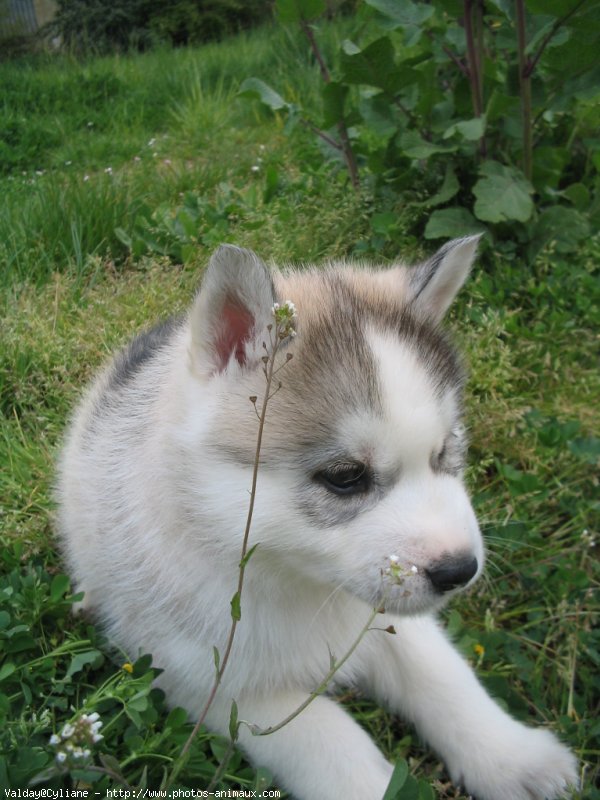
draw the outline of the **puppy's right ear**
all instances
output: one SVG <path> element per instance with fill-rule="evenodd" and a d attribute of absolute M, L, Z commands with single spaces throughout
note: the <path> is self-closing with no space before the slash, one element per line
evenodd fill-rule
<path fill-rule="evenodd" d="M 232 369 L 256 366 L 264 354 L 261 343 L 267 339 L 267 327 L 272 321 L 272 308 L 275 301 L 275 294 L 271 276 L 265 264 L 252 251 L 229 245 L 221 245 L 211 258 L 192 311 L 191 322 L 192 337 L 191 350 L 192 369 L 201 377 L 206 377 Z"/>
<path fill-rule="evenodd" d="M 412 269 L 410 275 L 411 306 L 414 311 L 428 318 L 436 324 L 440 321 L 453 301 L 468 275 L 475 257 L 481 234 L 451 240 L 445 244 L 436 254 L 423 264 Z"/>

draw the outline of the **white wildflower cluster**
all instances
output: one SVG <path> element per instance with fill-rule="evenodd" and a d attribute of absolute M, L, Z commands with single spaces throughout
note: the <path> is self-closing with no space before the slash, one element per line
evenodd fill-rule
<path fill-rule="evenodd" d="M 272 308 L 272 312 L 275 318 L 278 334 L 280 338 L 293 337 L 296 335 L 295 327 L 297 319 L 296 309 L 294 303 L 288 300 L 280 304 L 276 302 Z"/>
<path fill-rule="evenodd" d="M 581 535 L 581 539 L 584 547 L 589 548 L 594 548 L 596 545 L 596 538 L 588 529 L 584 529 Z"/>
<path fill-rule="evenodd" d="M 48 742 L 56 749 L 55 759 L 58 764 L 68 767 L 80 767 L 88 763 L 92 755 L 91 747 L 104 738 L 99 731 L 103 724 L 97 712 L 89 714 L 83 714 L 72 723 L 65 724 L 59 734 L 53 734 Z"/>
<path fill-rule="evenodd" d="M 260 155 L 256 160 L 255 164 L 251 166 L 251 172 L 255 173 L 255 174 L 260 172 L 263 163 L 263 159 Z M 260 153 L 264 153 L 266 149 L 264 145 L 260 145 L 259 147 Z"/>
<path fill-rule="evenodd" d="M 417 565 L 413 565 L 407 570 L 400 565 L 400 557 L 394 554 L 388 557 L 389 565 L 384 571 L 384 575 L 392 579 L 396 584 L 402 584 L 405 578 L 419 573 L 419 569 Z"/>

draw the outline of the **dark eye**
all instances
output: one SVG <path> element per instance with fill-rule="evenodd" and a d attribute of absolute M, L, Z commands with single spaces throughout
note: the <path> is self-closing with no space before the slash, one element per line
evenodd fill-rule
<path fill-rule="evenodd" d="M 370 478 L 366 465 L 359 462 L 340 462 L 332 465 L 316 473 L 314 478 L 334 494 L 341 495 L 351 495 L 366 492 L 370 487 Z"/>

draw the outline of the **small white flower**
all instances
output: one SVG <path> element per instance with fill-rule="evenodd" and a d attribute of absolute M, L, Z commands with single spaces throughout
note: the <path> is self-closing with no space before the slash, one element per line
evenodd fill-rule
<path fill-rule="evenodd" d="M 65 166 L 69 166 L 72 165 L 72 161 L 71 160 L 67 160 L 66 162 L 65 160 Z"/>
<path fill-rule="evenodd" d="M 99 713 L 97 712 L 90 713 L 92 714 L 87 715 L 87 719 L 88 719 L 92 722 L 97 722 L 99 719 Z M 102 724 L 100 721 L 100 725 Z"/>
<path fill-rule="evenodd" d="M 89 181 L 90 176 L 88 175 L 84 175 L 83 180 L 85 182 Z"/>
<path fill-rule="evenodd" d="M 102 734 L 97 733 L 93 733 L 92 735 L 92 739 L 93 743 L 96 743 L 100 741 L 104 738 Z"/>
<path fill-rule="evenodd" d="M 252 165 L 251 170 L 252 172 L 256 173 L 260 171 L 260 166 L 258 165 Z"/>
<path fill-rule="evenodd" d="M 400 559 L 399 558 L 398 556 L 394 554 L 389 556 L 389 561 L 393 564 L 398 564 Z"/>
<path fill-rule="evenodd" d="M 140 162 L 141 160 L 142 159 L 138 156 L 134 156 L 134 159 L 133 157 L 134 162 Z"/>
<path fill-rule="evenodd" d="M 52 734 L 49 741 L 50 745 L 56 746 L 56 745 L 60 744 L 61 740 L 59 736 L 55 734 Z"/>
<path fill-rule="evenodd" d="M 61 764 L 65 762 L 67 758 L 67 754 L 66 753 L 61 751 L 56 754 L 56 761 Z"/>
<path fill-rule="evenodd" d="M 92 121 L 88 121 L 87 126 L 88 127 L 90 128 L 94 126 L 94 123 Z"/>
<path fill-rule="evenodd" d="M 109 166 L 105 168 L 104 171 L 106 174 L 112 175 L 113 171 L 113 170 L 111 166 Z"/>
<path fill-rule="evenodd" d="M 38 176 L 43 176 L 44 172 L 43 170 L 36 170 L 35 173 Z"/>
<path fill-rule="evenodd" d="M 64 726 L 61 732 L 61 736 L 63 740 L 65 740 L 71 737 L 75 731 L 74 725 L 68 723 L 64 725 Z"/>
<path fill-rule="evenodd" d="M 156 141 L 156 138 L 151 138 L 148 142 L 148 146 L 151 147 L 153 147 Z"/>

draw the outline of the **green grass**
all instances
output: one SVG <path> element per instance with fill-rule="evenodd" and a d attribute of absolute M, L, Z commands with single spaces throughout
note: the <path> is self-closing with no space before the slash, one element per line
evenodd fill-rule
<path fill-rule="evenodd" d="M 223 240 L 252 247 L 272 261 L 309 260 L 376 251 L 381 257 L 419 250 L 420 220 L 394 200 L 399 222 L 381 245 L 372 216 L 390 208 L 366 188 L 354 194 L 342 173 L 323 162 L 317 143 L 301 127 L 288 137 L 280 120 L 235 97 L 239 83 L 252 74 L 317 105 L 319 78 L 302 41 L 278 31 L 264 30 L 202 49 L 97 59 L 81 64 L 65 59 L 2 64 L 3 212 L 0 218 L 0 440 L 2 569 L 0 573 L 0 785 L 21 788 L 54 762 L 48 738 L 80 709 L 100 711 L 107 734 L 94 763 L 115 770 L 117 760 L 129 784 L 157 788 L 180 750 L 190 728 L 178 711 L 168 714 L 160 694 L 151 687 L 152 670 L 143 659 L 128 673 L 91 623 L 74 619 L 53 536 L 51 489 L 54 461 L 68 415 L 88 378 L 113 349 L 146 323 L 187 306 L 212 246 Z M 449 627 L 485 683 L 519 717 L 555 728 L 588 765 L 580 798 L 597 800 L 600 678 L 597 587 L 600 575 L 592 541 L 598 530 L 597 476 L 599 379 L 594 355 L 600 239 L 596 235 L 567 257 L 546 247 L 534 263 L 525 263 L 490 244 L 455 310 L 451 324 L 471 363 L 467 410 L 472 442 L 468 479 L 490 552 L 486 578 L 448 612 Z M 349 695 L 344 700 L 390 758 L 407 758 L 414 774 L 433 783 L 440 798 L 457 797 L 437 760 L 416 739 L 411 729 L 361 698 Z M 180 780 L 187 787 L 206 786 L 225 744 L 204 731 Z M 269 776 L 256 775 L 237 754 L 228 767 L 223 787 L 264 785 Z M 351 33 L 351 22 L 326 27 L 327 47 Z M 113 783 L 89 770 L 79 777 L 103 790 Z M 76 778 L 55 775 L 47 785 L 69 788 Z"/>

